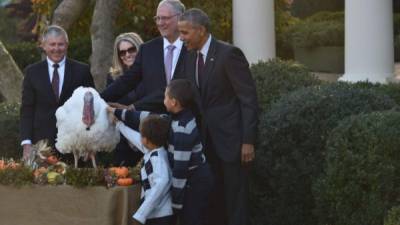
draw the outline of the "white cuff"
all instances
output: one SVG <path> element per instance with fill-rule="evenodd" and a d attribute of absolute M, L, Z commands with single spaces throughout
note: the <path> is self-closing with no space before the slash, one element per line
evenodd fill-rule
<path fill-rule="evenodd" d="M 24 139 L 21 143 L 21 147 L 22 146 L 26 144 L 32 144 L 31 140 L 27 139 L 25 141 Z"/>

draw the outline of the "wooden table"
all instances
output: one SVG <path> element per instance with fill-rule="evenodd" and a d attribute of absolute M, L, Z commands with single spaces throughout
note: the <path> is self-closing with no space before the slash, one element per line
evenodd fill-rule
<path fill-rule="evenodd" d="M 132 221 L 131 217 L 137 208 L 140 194 L 140 186 L 136 185 L 125 187 L 116 187 L 108 189 L 104 187 L 100 187 L 76 188 L 68 185 L 52 186 L 26 186 L 18 188 L 17 187 L 0 185 L 0 224 L 3 225 L 130 225 Z"/>

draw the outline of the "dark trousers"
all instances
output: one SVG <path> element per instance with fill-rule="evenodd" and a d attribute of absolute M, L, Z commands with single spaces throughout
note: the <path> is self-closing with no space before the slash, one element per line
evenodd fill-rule
<path fill-rule="evenodd" d="M 145 225 L 172 225 L 173 223 L 173 216 L 171 215 L 172 216 L 168 216 L 157 218 L 147 219 Z"/>
<path fill-rule="evenodd" d="M 210 166 L 206 163 L 189 172 L 189 176 L 185 190 L 183 208 L 178 214 L 179 221 L 179 225 L 204 225 L 206 220 L 206 215 L 207 207 L 209 203 L 209 196 L 213 186 L 214 180 L 211 170 Z"/>
<path fill-rule="evenodd" d="M 211 166 L 216 182 L 210 196 L 211 201 L 208 207 L 208 218 L 207 225 L 248 225 L 248 168 L 242 166 L 241 163 L 240 158 L 234 162 L 226 162 L 220 159 L 217 155 L 210 136 L 207 134 L 206 148 L 205 146 L 207 159 Z"/>

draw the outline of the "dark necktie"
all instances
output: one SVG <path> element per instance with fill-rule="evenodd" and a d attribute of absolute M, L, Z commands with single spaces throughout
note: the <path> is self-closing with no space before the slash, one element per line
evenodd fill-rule
<path fill-rule="evenodd" d="M 58 71 L 59 65 L 57 64 L 53 64 L 54 69 L 53 74 L 52 81 L 52 85 L 53 91 L 57 101 L 59 100 L 59 76 Z"/>
<path fill-rule="evenodd" d="M 204 73 L 203 75 L 204 69 L 204 63 L 203 56 L 201 52 L 198 52 L 197 63 L 197 72 L 198 86 L 200 90 L 204 81 Z"/>

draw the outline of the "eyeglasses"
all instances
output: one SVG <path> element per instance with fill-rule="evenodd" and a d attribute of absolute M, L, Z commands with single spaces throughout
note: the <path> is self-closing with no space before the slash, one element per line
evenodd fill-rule
<path fill-rule="evenodd" d="M 136 52 L 136 47 L 131 47 L 126 50 L 118 50 L 118 55 L 121 57 L 126 55 L 126 53 L 132 54 Z"/>
<path fill-rule="evenodd" d="M 154 16 L 153 19 L 155 22 L 164 21 L 170 20 L 172 18 L 178 15 L 181 15 L 179 14 L 180 13 L 169 16 Z"/>

